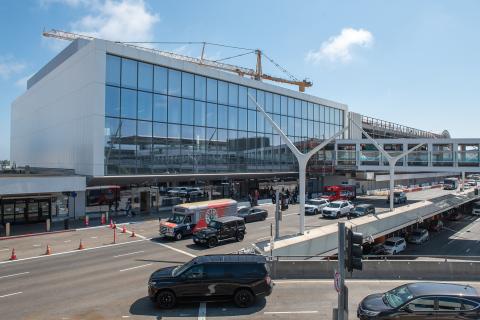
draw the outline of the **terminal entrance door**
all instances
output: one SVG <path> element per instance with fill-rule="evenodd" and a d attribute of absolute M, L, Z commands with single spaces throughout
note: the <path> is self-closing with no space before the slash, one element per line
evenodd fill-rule
<path fill-rule="evenodd" d="M 4 199 L 0 199 L 0 222 L 3 224 L 8 223 L 33 223 L 45 221 L 47 219 L 51 219 L 51 198 L 8 198 Z"/>

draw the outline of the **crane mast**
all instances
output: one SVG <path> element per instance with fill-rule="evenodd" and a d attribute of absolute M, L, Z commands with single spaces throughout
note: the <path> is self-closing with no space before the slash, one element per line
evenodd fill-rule
<path fill-rule="evenodd" d="M 262 72 L 262 51 L 257 49 L 255 52 L 257 61 L 255 70 L 248 68 L 225 63 L 211 60 L 204 58 L 205 44 L 207 43 L 203 43 L 201 59 L 197 58 L 156 49 L 143 47 L 129 43 L 117 42 L 124 45 L 163 56 L 183 61 L 185 61 L 213 68 L 238 74 L 240 77 L 247 76 L 260 81 L 263 79 L 276 82 L 294 85 L 298 86 L 300 92 L 304 92 L 306 87 L 312 87 L 312 82 L 305 80 L 300 81 L 296 79 L 286 79 L 269 75 Z M 73 41 L 79 39 L 89 40 L 94 40 L 94 37 L 69 32 L 60 30 L 53 29 L 48 31 L 43 31 L 43 36 L 53 38 L 70 41 Z M 288 74 L 288 72 L 275 63 L 275 65 Z M 271 61 L 273 61 L 267 57 Z"/>

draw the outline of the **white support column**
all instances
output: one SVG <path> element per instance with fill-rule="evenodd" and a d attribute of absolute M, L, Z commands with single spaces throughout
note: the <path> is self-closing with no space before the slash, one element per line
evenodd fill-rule
<path fill-rule="evenodd" d="M 299 219 L 299 232 L 300 234 L 304 234 L 305 228 L 305 207 L 306 195 L 305 197 L 306 189 L 306 168 L 308 161 L 307 157 L 303 157 L 298 159 L 299 165 L 299 207 L 300 212 Z"/>

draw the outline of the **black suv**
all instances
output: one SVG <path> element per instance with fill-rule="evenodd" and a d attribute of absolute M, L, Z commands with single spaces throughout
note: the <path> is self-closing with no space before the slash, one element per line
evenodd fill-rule
<path fill-rule="evenodd" d="M 238 217 L 234 216 L 228 216 L 226 217 L 222 217 L 212 220 L 208 223 L 208 227 L 201 230 L 197 232 L 193 235 L 193 240 L 195 244 L 206 245 L 211 248 L 216 246 L 219 241 L 231 239 L 235 239 L 238 241 L 242 241 L 246 232 L 245 222 L 243 218 Z"/>
<path fill-rule="evenodd" d="M 480 319 L 480 298 L 473 287 L 466 285 L 439 283 L 411 283 L 396 288 L 382 294 L 376 294 L 370 295 L 363 299 L 359 305 L 357 312 L 357 317 L 362 320 L 407 319 Z"/>
<path fill-rule="evenodd" d="M 273 287 L 265 257 L 260 255 L 238 254 L 236 255 L 208 255 L 198 257 L 183 265 L 160 269 L 154 272 L 149 279 L 148 286 L 149 297 L 161 308 L 167 309 L 175 306 L 177 302 L 193 302 L 228 301 L 233 300 L 238 307 L 244 308 L 253 305 L 257 297 L 262 297 L 270 295 Z"/>

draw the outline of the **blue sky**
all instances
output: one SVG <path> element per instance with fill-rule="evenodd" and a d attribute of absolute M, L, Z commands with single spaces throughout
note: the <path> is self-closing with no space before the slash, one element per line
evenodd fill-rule
<path fill-rule="evenodd" d="M 42 30 L 52 28 L 85 33 L 112 40 L 129 41 L 205 41 L 251 48 L 259 48 L 298 78 L 308 77 L 315 85 L 306 91 L 314 95 L 348 104 L 350 110 L 382 119 L 437 132 L 448 129 L 454 137 L 480 137 L 478 126 L 480 111 L 480 66 L 478 61 L 480 20 L 480 1 L 300 1 L 256 1 L 252 0 L 232 1 L 201 1 L 81 0 L 5 0 L 1 2 L 0 19 L 1 40 L 0 45 L 0 159 L 9 159 L 10 103 L 25 90 L 26 79 L 38 70 L 67 44 L 60 41 L 42 38 Z M 198 45 L 161 45 L 160 48 L 194 56 L 200 54 Z M 207 56 L 213 58 L 221 58 L 240 52 L 209 46 Z M 254 67 L 254 56 L 249 56 L 231 62 Z M 268 64 L 265 71 L 279 75 L 283 74 Z"/>

